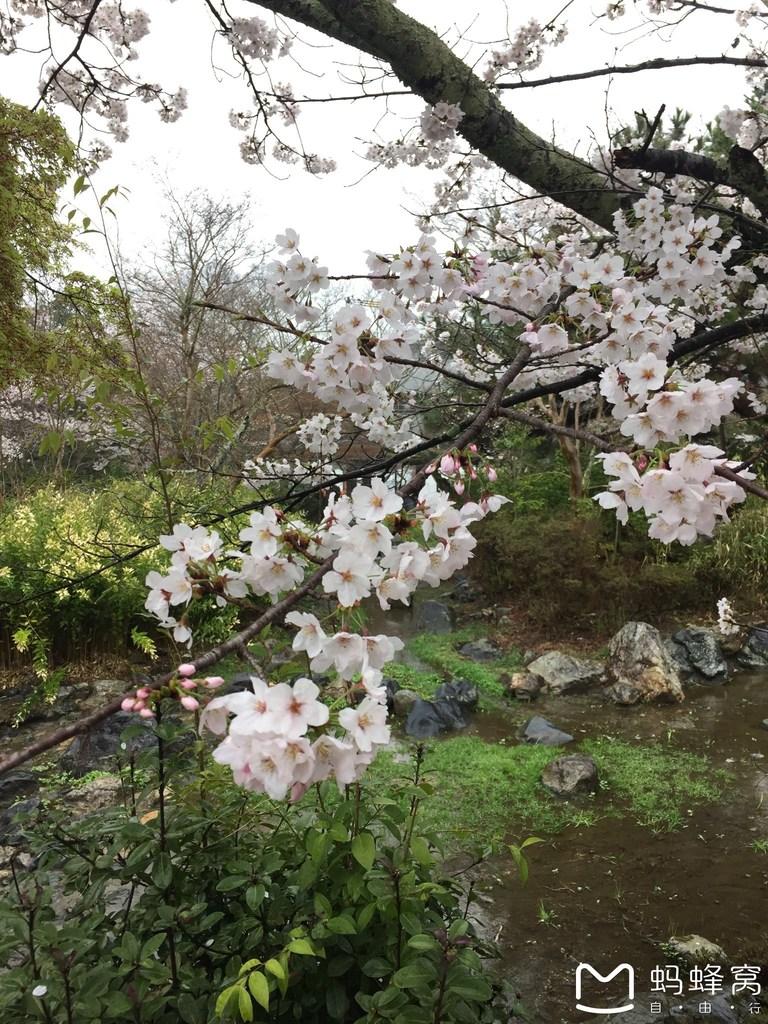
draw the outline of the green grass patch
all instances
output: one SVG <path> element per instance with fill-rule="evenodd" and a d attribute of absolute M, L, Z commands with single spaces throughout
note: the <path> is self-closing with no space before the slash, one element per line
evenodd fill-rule
<path fill-rule="evenodd" d="M 540 783 L 541 770 L 565 749 L 530 745 L 490 744 L 477 736 L 460 736 L 430 744 L 423 768 L 436 789 L 422 807 L 422 827 L 441 833 L 451 849 L 506 838 L 518 839 L 532 833 L 542 835 L 553 834 L 568 826 L 590 826 L 603 817 L 629 817 L 656 831 L 671 831 L 685 822 L 689 808 L 720 798 L 727 774 L 713 768 L 706 758 L 658 745 L 634 745 L 606 738 L 581 743 L 578 748 L 594 756 L 601 777 L 601 791 L 595 796 L 572 802 L 561 801 L 549 794 Z M 386 786 L 411 771 L 411 765 L 399 763 L 394 752 L 382 751 L 369 771 L 376 785 Z"/>
<path fill-rule="evenodd" d="M 399 662 L 387 664 L 385 671 L 385 676 L 394 680 L 401 689 L 407 689 L 415 692 L 424 699 L 430 699 L 439 685 L 444 681 L 443 673 L 432 671 L 427 672 Z"/>
<path fill-rule="evenodd" d="M 523 668 L 522 654 L 515 650 L 506 652 L 501 658 L 492 662 L 474 662 L 458 654 L 458 647 L 477 637 L 479 631 L 476 627 L 463 630 L 442 634 L 425 634 L 412 638 L 408 643 L 408 649 L 426 664 L 442 673 L 445 678 L 454 677 L 467 680 L 475 684 L 481 693 L 493 697 L 504 697 L 506 688 L 500 677 Z"/>

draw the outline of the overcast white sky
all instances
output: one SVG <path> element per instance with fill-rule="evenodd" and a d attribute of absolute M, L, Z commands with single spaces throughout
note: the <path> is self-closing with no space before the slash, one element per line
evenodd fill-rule
<path fill-rule="evenodd" d="M 172 125 L 161 124 L 154 109 L 137 103 L 131 108 L 129 142 L 113 145 L 113 157 L 101 167 L 97 181 L 100 192 L 118 183 L 130 192 L 130 201 L 117 203 L 121 250 L 135 260 L 161 237 L 163 175 L 181 192 L 201 187 L 216 196 L 248 197 L 252 203 L 254 240 L 269 240 L 288 225 L 300 229 L 304 252 L 317 255 L 338 273 L 360 270 L 365 248 L 389 251 L 414 239 L 415 228 L 408 211 L 430 197 L 436 173 L 418 169 L 378 170 L 358 181 L 372 166 L 360 158 L 383 106 L 382 101 L 306 106 L 300 117 L 306 148 L 337 159 L 340 168 L 333 174 L 317 179 L 293 168 L 284 180 L 272 176 L 262 167 L 243 164 L 238 152 L 239 134 L 227 123 L 230 109 L 249 109 L 249 97 L 242 83 L 215 71 L 211 67 L 211 20 L 201 0 L 172 4 L 164 0 L 144 0 L 152 19 L 152 33 L 139 44 L 142 55 L 134 70 L 172 90 L 182 84 L 189 90 L 189 109 Z M 744 96 L 744 72 L 738 68 L 687 68 L 615 77 L 606 98 L 607 79 L 510 92 L 506 102 L 524 122 L 545 136 L 585 152 L 592 134 L 605 141 L 606 108 L 613 123 L 641 107 L 653 114 L 662 102 L 691 109 L 705 122 L 726 105 L 739 106 Z M 631 63 L 657 56 L 715 55 L 727 51 L 736 27 L 731 19 L 713 15 L 696 16 L 667 38 L 631 30 L 636 20 L 594 22 L 602 0 L 576 0 L 566 14 L 570 34 L 564 44 L 549 51 L 536 75 L 558 74 L 616 63 Z M 481 0 L 474 12 L 460 0 L 400 0 L 400 8 L 455 38 L 462 35 L 472 61 L 533 16 L 543 23 L 563 5 L 545 0 L 505 4 L 500 0 Z M 302 30 L 302 43 L 293 48 L 306 72 L 292 60 L 283 61 L 273 79 L 293 82 L 296 95 L 325 95 L 356 90 L 340 79 L 351 52 Z M 0 59 L 0 91 L 21 102 L 29 102 L 35 97 L 41 59 L 20 55 Z M 395 138 L 404 122 L 392 116 L 380 126 L 380 138 Z M 423 104 L 410 99 L 399 101 L 398 112 L 416 116 Z M 235 0 L 234 12 L 250 16 L 265 12 Z M 91 268 L 106 269 L 104 254 L 94 245 Z"/>

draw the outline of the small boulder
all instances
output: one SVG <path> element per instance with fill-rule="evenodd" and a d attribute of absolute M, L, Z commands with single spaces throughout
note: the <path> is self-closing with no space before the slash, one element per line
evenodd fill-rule
<path fill-rule="evenodd" d="M 749 632 L 746 641 L 737 654 L 737 660 L 740 666 L 746 668 L 768 668 L 768 627 L 753 627 Z"/>
<path fill-rule="evenodd" d="M 479 694 L 477 686 L 472 682 L 465 680 L 455 680 L 441 684 L 436 691 L 434 701 L 454 701 L 467 710 L 475 710 L 479 700 Z"/>
<path fill-rule="evenodd" d="M 768 718 L 765 719 L 761 721 L 761 727 L 767 730 L 768 730 Z"/>
<path fill-rule="evenodd" d="M 560 746 L 572 742 L 574 737 L 554 726 L 551 722 L 540 716 L 534 716 L 526 722 L 521 733 L 522 740 L 527 743 L 551 746 Z"/>
<path fill-rule="evenodd" d="M 92 779 L 83 785 L 71 788 L 64 797 L 68 811 L 73 819 L 84 817 L 97 811 L 119 803 L 123 790 L 120 778 L 115 775 L 106 775 Z"/>
<path fill-rule="evenodd" d="M 501 656 L 501 652 L 498 647 L 486 638 L 482 638 L 477 640 L 466 643 L 460 647 L 458 653 L 468 659 L 477 662 L 483 662 L 496 660 Z"/>
<path fill-rule="evenodd" d="M 119 755 L 124 759 L 126 753 L 133 752 L 137 753 L 155 746 L 156 742 L 154 730 L 146 721 L 129 712 L 118 711 L 82 736 L 76 737 L 60 760 L 61 768 L 77 778 L 94 770 L 114 767 L 115 760 Z M 127 751 L 122 751 L 121 736 L 128 726 L 144 725 L 141 733 L 126 742 Z"/>
<path fill-rule="evenodd" d="M 405 728 L 406 734 L 416 739 L 427 739 L 438 735 L 443 732 L 457 730 L 466 727 L 468 720 L 466 711 L 458 702 L 449 700 L 431 701 L 417 699 L 410 711 Z"/>
<path fill-rule="evenodd" d="M 530 701 L 535 699 L 542 690 L 543 684 L 540 678 L 531 674 L 527 671 L 514 673 L 509 676 L 505 677 L 505 682 L 508 693 L 516 699 L 523 701 Z"/>
<path fill-rule="evenodd" d="M 406 689 L 398 689 L 394 694 L 392 698 L 392 710 L 396 717 L 407 717 L 415 703 L 420 699 L 418 694 L 414 691 Z"/>
<path fill-rule="evenodd" d="M 416 621 L 417 628 L 428 633 L 439 634 L 451 632 L 453 628 L 453 622 L 451 612 L 447 605 L 434 600 L 428 600 L 421 603 L 417 608 Z"/>
<path fill-rule="evenodd" d="M 689 627 L 679 631 L 673 635 L 672 640 L 674 645 L 682 649 L 685 654 L 685 661 L 690 666 L 690 670 L 710 681 L 724 681 L 727 675 L 728 669 L 720 643 L 713 631 L 699 627 Z"/>
<path fill-rule="evenodd" d="M 34 819 L 41 805 L 39 797 L 31 797 L 9 807 L 0 814 L 0 846 L 18 846 L 24 843 L 24 823 Z"/>
<path fill-rule="evenodd" d="M 599 785 L 597 766 L 592 758 L 587 755 L 577 753 L 559 757 L 548 764 L 542 772 L 541 781 L 548 790 L 557 796 L 566 799 L 597 792 Z"/>
<path fill-rule="evenodd" d="M 728 962 L 726 953 L 719 945 L 695 934 L 681 937 L 675 936 L 670 938 L 666 947 L 677 956 L 693 963 L 699 962 L 714 964 L 724 964 Z"/>
<path fill-rule="evenodd" d="M 0 777 L 0 806 L 7 806 L 22 797 L 26 797 L 37 789 L 39 785 L 39 779 L 35 773 L 24 770 L 17 770 Z"/>
<path fill-rule="evenodd" d="M 541 680 L 546 692 L 557 694 L 583 692 L 600 682 L 602 675 L 602 666 L 597 662 L 582 660 L 557 651 L 550 651 L 527 664 L 527 671 Z"/>
<path fill-rule="evenodd" d="M 608 684 L 606 695 L 618 704 L 627 705 L 653 701 L 680 702 L 684 697 L 680 674 L 658 630 L 649 624 L 641 622 L 628 622 L 610 641 L 605 673 Z"/>

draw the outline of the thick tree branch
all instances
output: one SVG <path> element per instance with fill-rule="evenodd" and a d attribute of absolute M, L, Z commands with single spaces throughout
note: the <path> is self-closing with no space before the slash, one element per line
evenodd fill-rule
<path fill-rule="evenodd" d="M 502 168 L 544 195 L 557 195 L 560 202 L 605 228 L 612 229 L 614 212 L 620 207 L 620 196 L 612 188 L 607 175 L 538 136 L 506 109 L 493 88 L 479 78 L 433 31 L 400 10 L 388 0 L 294 0 L 250 0 L 263 8 L 292 19 L 387 63 L 399 80 L 430 104 L 443 101 L 460 105 L 464 113 L 458 131 L 472 146 Z"/>

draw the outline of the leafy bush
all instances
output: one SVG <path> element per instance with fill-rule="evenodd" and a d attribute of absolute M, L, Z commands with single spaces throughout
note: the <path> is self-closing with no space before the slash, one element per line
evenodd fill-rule
<path fill-rule="evenodd" d="M 180 727 L 158 724 L 158 752 L 148 787 L 138 793 L 133 764 L 123 769 L 126 803 L 73 823 L 65 806 L 45 808 L 42 822 L 29 830 L 37 861 L 33 876 L 14 865 L 12 890 L 0 904 L 0 1009 L 7 1024 L 41 1020 L 82 1024 L 90 1021 L 207 1024 L 216 1020 L 300 1021 L 304 1024 L 383 1022 L 418 1024 L 493 1021 L 493 989 L 482 973 L 482 959 L 492 953 L 475 935 L 460 886 L 439 871 L 433 839 L 417 830 L 417 811 L 431 788 L 416 774 L 397 791 L 352 789 L 342 798 L 333 784 L 324 783 L 297 806 L 276 805 L 235 787 L 215 768 L 198 767 L 195 782 L 187 783 L 196 753 L 188 743 L 170 759 L 166 752 L 179 746 Z"/>
<path fill-rule="evenodd" d="M 660 560 L 649 541 L 631 530 L 620 537 L 619 548 L 604 536 L 603 518 L 597 513 L 561 513 L 545 518 L 517 517 L 505 510 L 481 524 L 476 532 L 480 541 L 476 557 L 477 573 L 488 593 L 525 610 L 530 620 L 545 628 L 591 629 L 614 629 L 630 618 L 649 618 L 654 621 L 679 611 L 711 607 L 717 595 L 715 582 L 694 570 L 686 561 Z"/>
<path fill-rule="evenodd" d="M 753 499 L 736 512 L 732 521 L 718 528 L 711 542 L 696 545 L 691 553 L 691 563 L 699 575 L 710 577 L 714 588 L 723 594 L 738 594 L 740 601 L 764 602 L 768 584 L 768 506 L 761 499 Z"/>
<path fill-rule="evenodd" d="M 73 488 L 61 490 L 52 485 L 38 489 L 26 498 L 7 502 L 0 515 L 0 629 L 4 633 L 6 658 L 14 649 L 30 656 L 39 678 L 47 679 L 56 665 L 107 651 L 118 654 L 130 648 L 132 628 L 151 629 L 142 610 L 147 591 L 144 582 L 147 572 L 167 564 L 167 553 L 157 546 L 157 535 L 168 530 L 168 513 L 164 497 L 154 488 L 152 480 L 114 482 L 98 491 Z M 225 500 L 212 489 L 203 493 L 189 484 L 176 483 L 171 494 L 175 515 L 182 519 L 188 511 L 194 520 Z M 212 614 L 205 607 L 192 608 L 199 643 L 218 642 L 228 634 L 238 613 L 235 608 Z M 147 545 L 137 556 L 121 562 L 121 557 Z M 80 581 L 67 587 L 69 580 Z"/>

